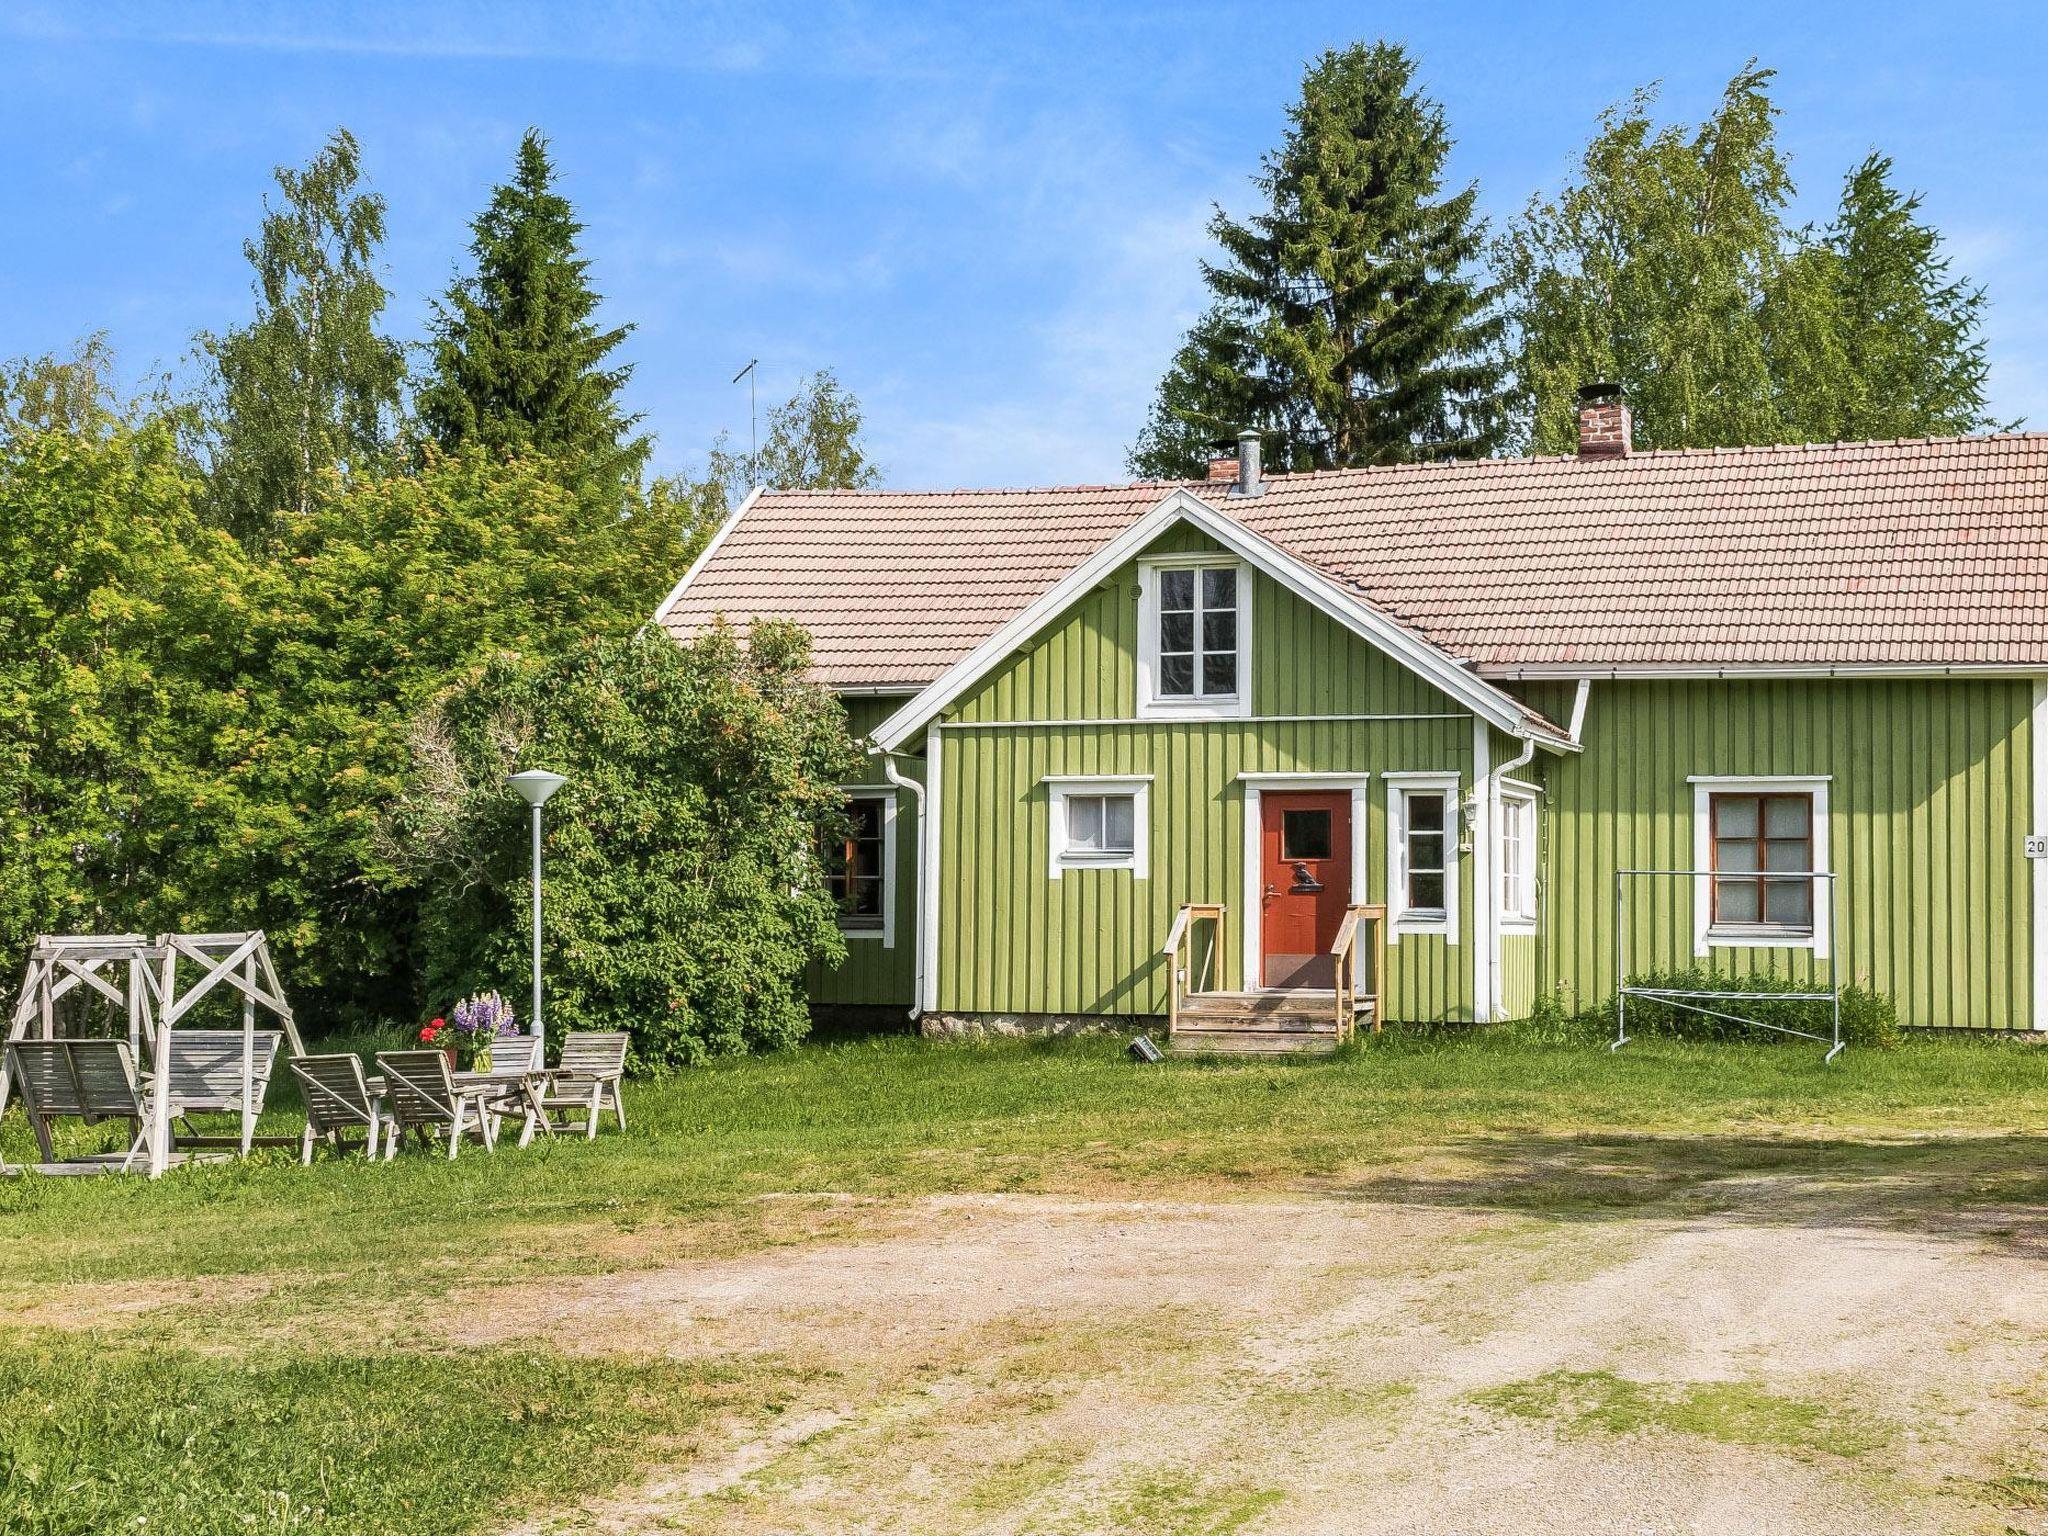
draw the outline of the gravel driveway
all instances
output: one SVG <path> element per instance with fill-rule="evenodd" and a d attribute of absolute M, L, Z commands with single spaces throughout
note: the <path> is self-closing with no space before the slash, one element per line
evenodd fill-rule
<path fill-rule="evenodd" d="M 1361 1182 L 1243 1198 L 1084 1200 L 1005 1195 L 829 1203 L 832 1236 L 730 1260 L 572 1279 L 505 1293 L 466 1339 L 544 1334 L 558 1347 L 772 1357 L 788 1366 L 789 1402 L 774 1419 L 724 1425 L 616 1499 L 523 1528 L 524 1532 L 1158 1532 L 1697 1533 L 2048 1532 L 2048 1216 L 2038 1175 L 2012 1200 L 1944 1159 L 1939 1180 L 1911 1142 L 1849 1156 L 1755 1156 L 1733 1171 L 1674 1143 L 1580 1144 L 1474 1143 Z"/>

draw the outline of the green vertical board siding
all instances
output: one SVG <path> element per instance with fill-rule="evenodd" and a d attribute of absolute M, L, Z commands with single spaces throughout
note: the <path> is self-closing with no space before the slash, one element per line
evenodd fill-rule
<path fill-rule="evenodd" d="M 1470 786 L 1470 722 L 1310 721 L 1274 722 L 1164 722 L 1139 725 L 1042 725 L 1023 730 L 966 726 L 943 728 L 942 873 L 939 881 L 938 1008 L 945 1012 L 1160 1014 L 1166 1012 L 1166 962 L 1157 952 L 1180 904 L 1218 901 L 1229 907 L 1223 986 L 1242 987 L 1244 796 L 1240 773 L 1315 772 L 1380 773 L 1401 767 L 1456 771 L 1463 790 Z M 1072 868 L 1051 879 L 1051 800 L 1045 777 L 1151 774 L 1146 878 L 1126 869 Z M 1473 964 L 1473 860 L 1461 855 L 1460 943 L 1451 946 L 1442 935 L 1406 934 L 1390 949 L 1389 1016 L 1406 1020 L 1470 1019 Z M 1376 779 L 1368 792 L 1366 871 L 1369 900 L 1385 899 L 1386 787 Z"/>
<path fill-rule="evenodd" d="M 1129 720 L 1137 714 L 1139 567 L 1133 561 L 1102 582 L 947 711 L 946 719 L 967 722 Z M 1420 677 L 1260 573 L 1250 572 L 1253 708 L 1257 715 L 1410 714 L 1454 716 L 1470 727 L 1470 713 Z M 1197 531 L 1180 527 L 1163 536 L 1147 553 L 1179 552 L 1216 547 Z M 1439 764 L 1401 764 L 1421 770 Z"/>
<path fill-rule="evenodd" d="M 1315 772 L 1370 774 L 1366 862 L 1369 900 L 1385 898 L 1386 771 L 1454 771 L 1469 790 L 1474 721 L 1468 712 L 1420 678 L 1262 575 L 1252 572 L 1249 673 L 1254 715 L 1316 717 L 1234 721 L 1136 720 L 1137 568 L 1134 562 L 1105 580 L 952 708 L 943 727 L 937 1007 L 947 1013 L 1160 1014 L 1167 1009 L 1167 964 L 1158 951 L 1179 904 L 1218 901 L 1229 907 L 1223 986 L 1243 987 L 1244 773 Z M 1069 869 L 1052 879 L 1049 776 L 1151 774 L 1147 878 L 1116 869 Z M 1472 859 L 1461 858 L 1460 942 L 1408 933 L 1390 950 L 1389 1016 L 1417 1020 L 1471 1018 L 1475 895 Z M 1164 537 L 1154 550 L 1213 547 L 1185 528 Z M 1406 717 L 1345 720 L 1342 714 Z"/>
<path fill-rule="evenodd" d="M 894 947 L 886 947 L 879 936 L 848 935 L 846 959 L 836 967 L 813 961 L 806 974 L 806 985 L 811 1002 L 827 1005 L 911 1007 L 914 988 L 918 806 L 915 794 L 897 789 L 895 835 Z M 848 696 L 841 699 L 852 735 L 863 744 L 876 725 L 905 702 L 905 696 Z M 889 785 L 880 758 L 869 756 L 852 783 Z M 912 760 L 898 763 L 907 778 L 922 780 L 922 763 Z"/>
<path fill-rule="evenodd" d="M 1503 932 L 1500 941 L 1500 961 L 1499 984 L 1501 1017 L 1513 1019 L 1527 1018 L 1534 1008 L 1537 992 L 1537 936 L 1529 931 Z"/>
<path fill-rule="evenodd" d="M 1831 852 L 1838 896 L 1841 975 L 1893 996 L 1907 1025 L 2024 1028 L 2031 1022 L 2032 892 L 2021 839 L 2031 829 L 2031 683 L 2025 679 L 1916 679 L 1888 680 L 1688 681 L 1594 682 L 1584 732 L 1585 753 L 1549 764 L 1543 814 L 1544 927 L 1539 981 L 1585 1004 L 1611 996 L 1616 972 L 1616 869 L 1693 867 L 1693 775 L 1829 775 Z M 1694 965 L 1692 896 L 1686 881 L 1632 882 L 1627 907 L 1632 971 Z M 1829 969 L 1802 949 L 1714 949 L 1710 960 L 1719 970 L 1826 982 Z"/>

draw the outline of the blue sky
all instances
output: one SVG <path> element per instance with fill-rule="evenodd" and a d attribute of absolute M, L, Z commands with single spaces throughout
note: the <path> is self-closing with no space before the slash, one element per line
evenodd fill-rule
<path fill-rule="evenodd" d="M 631 403 L 658 437 L 661 468 L 693 465 L 721 427 L 746 435 L 746 394 L 726 380 L 758 355 L 764 402 L 818 366 L 833 366 L 867 406 L 871 445 L 892 485 L 1039 484 L 1114 479 L 1176 336 L 1198 310 L 1210 204 L 1246 211 L 1258 157 L 1277 140 L 1304 61 L 1325 47 L 1385 35 L 1411 47 L 1458 140 L 1452 167 L 1498 219 L 1562 178 L 1602 108 L 1659 79 L 1666 114 L 1694 120 L 1751 54 L 1780 71 L 1777 96 L 1805 217 L 1826 217 L 1845 169 L 1872 146 L 1888 151 L 1948 238 L 1959 269 L 1989 286 L 1994 409 L 2048 428 L 2048 159 L 2040 72 L 2048 15 L 2040 6 L 1491 4 L 983 5 L 294 4 L 62 5 L 0 0 L 0 355 L 47 351 L 104 328 L 132 377 L 184 366 L 193 333 L 238 322 L 251 303 L 240 243 L 254 230 L 273 164 L 303 161 L 337 123 L 354 130 L 389 209 L 393 333 L 412 337 L 463 253 L 470 219 L 530 123 L 549 134 L 612 320 L 633 322 Z"/>

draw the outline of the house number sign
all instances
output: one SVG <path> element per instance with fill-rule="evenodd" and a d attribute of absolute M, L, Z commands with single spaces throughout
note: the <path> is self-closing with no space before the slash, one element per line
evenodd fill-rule
<path fill-rule="evenodd" d="M 2028 859 L 2048 859 L 2048 835 L 2029 835 L 2024 838 L 2024 856 Z"/>

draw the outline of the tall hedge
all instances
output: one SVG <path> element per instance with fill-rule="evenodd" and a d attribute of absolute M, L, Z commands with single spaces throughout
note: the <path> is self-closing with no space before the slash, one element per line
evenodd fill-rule
<path fill-rule="evenodd" d="M 529 811 L 504 783 L 517 768 L 546 767 L 568 777 L 545 811 L 547 1028 L 629 1030 L 639 1065 L 657 1069 L 800 1040 L 808 1025 L 801 973 L 812 956 L 845 953 L 816 849 L 817 828 L 844 814 L 839 790 L 858 766 L 841 709 L 829 693 L 805 680 L 809 639 L 795 628 L 761 624 L 745 641 L 723 627 L 684 647 L 656 631 L 620 641 L 589 641 L 554 659 L 497 658 L 425 714 L 412 735 L 412 786 L 387 828 L 389 850 L 416 882 L 419 905 L 418 959 L 435 1009 L 474 989 L 495 987 L 522 1004 L 528 992 Z"/>

